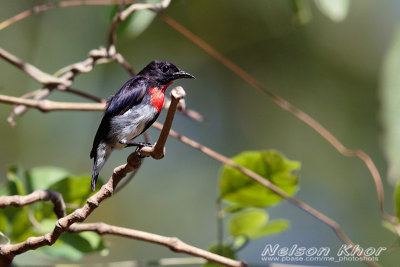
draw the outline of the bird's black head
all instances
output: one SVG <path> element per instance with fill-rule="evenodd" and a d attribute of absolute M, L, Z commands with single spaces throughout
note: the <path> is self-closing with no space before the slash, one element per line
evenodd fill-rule
<path fill-rule="evenodd" d="M 141 70 L 138 74 L 139 75 L 149 78 L 158 82 L 164 85 L 169 83 L 177 79 L 184 78 L 195 78 L 194 76 L 181 70 L 171 63 L 170 62 L 162 61 L 151 61 L 145 68 Z"/>

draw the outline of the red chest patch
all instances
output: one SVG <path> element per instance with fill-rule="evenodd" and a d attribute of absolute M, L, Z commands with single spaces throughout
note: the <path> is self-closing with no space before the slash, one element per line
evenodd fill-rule
<path fill-rule="evenodd" d="M 172 82 L 166 85 L 165 85 L 160 89 L 156 87 L 154 87 L 150 88 L 149 92 L 151 96 L 151 103 L 157 110 L 159 114 L 163 108 L 165 91 L 170 84 L 172 84 Z"/>

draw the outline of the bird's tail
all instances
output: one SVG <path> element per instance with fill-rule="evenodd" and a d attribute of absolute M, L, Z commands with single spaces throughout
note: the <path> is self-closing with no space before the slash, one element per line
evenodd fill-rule
<path fill-rule="evenodd" d="M 96 184 L 100 171 L 104 165 L 109 156 L 111 152 L 111 148 L 107 146 L 104 142 L 101 142 L 98 146 L 94 155 L 94 162 L 92 174 L 91 185 L 92 191 L 95 191 Z"/>

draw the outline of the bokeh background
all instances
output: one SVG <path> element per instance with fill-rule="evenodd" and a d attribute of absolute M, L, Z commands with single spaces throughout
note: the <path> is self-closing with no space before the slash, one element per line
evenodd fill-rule
<path fill-rule="evenodd" d="M 174 0 L 165 12 L 181 23 L 251 74 L 270 90 L 286 99 L 318 120 L 350 148 L 361 148 L 371 155 L 382 175 L 386 178 L 387 166 L 383 153 L 380 92 L 383 60 L 400 19 L 400 1 L 353 0 L 345 21 L 336 23 L 320 12 L 312 2 L 307 0 L 313 18 L 306 24 L 300 27 L 289 1 L 277 0 L 222 1 L 218 0 Z M 133 36 L 127 31 L 118 35 L 117 48 L 138 71 L 151 60 L 169 60 L 184 70 L 197 76 L 197 80 L 183 80 L 176 83 L 185 87 L 187 106 L 205 115 L 206 122 L 198 123 L 178 114 L 172 126 L 175 130 L 230 157 L 247 150 L 278 149 L 290 159 L 302 162 L 299 192 L 296 197 L 336 220 L 354 242 L 364 247 L 387 246 L 389 251 L 380 256 L 382 266 L 397 266 L 400 259 L 398 241 L 392 233 L 381 226 L 375 189 L 370 173 L 359 159 L 343 157 L 310 128 L 276 105 L 265 95 L 251 87 L 160 19 L 156 18 L 141 35 Z M 215 243 L 217 230 L 216 205 L 221 164 L 201 153 L 173 139 L 168 139 L 166 156 L 162 161 L 146 160 L 137 176 L 124 190 L 102 204 L 88 219 L 92 222 L 99 221 L 179 238 L 198 247 L 206 248 Z M 0 179 L 5 181 L 7 165 L 20 162 L 27 169 L 37 166 L 49 165 L 62 167 L 76 174 L 88 174 L 93 166 L 89 156 L 93 138 L 101 117 L 101 112 L 53 112 L 45 114 L 33 109 L 17 120 L 17 125 L 13 129 L 6 121 L 12 106 L 0 104 Z M 91 6 L 54 9 L 28 18 L 0 31 L 0 46 L 45 71 L 51 73 L 66 65 L 83 60 L 91 49 L 105 45 L 110 22 L 110 7 Z M 291 222 L 291 228 L 284 233 L 255 240 L 239 252 L 240 258 L 253 265 L 262 265 L 260 254 L 266 244 L 294 245 L 337 248 L 342 244 L 330 228 L 286 202 L 268 209 L 272 219 L 283 218 Z M 108 256 L 88 255 L 81 263 L 108 262 L 139 259 L 153 259 L 178 256 L 166 248 L 142 242 L 115 237 L 106 237 L 110 250 Z M 115 93 L 130 76 L 117 64 L 99 65 L 91 73 L 78 75 L 74 87 L 105 98 Z M 4 60 L 0 60 L 0 93 L 17 97 L 41 86 Z M 47 1 L 18 1 L 0 0 L 0 22 L 30 7 Z M 103 177 L 109 177 L 114 167 L 125 162 L 130 149 L 113 153 L 102 172 Z M 17 258 L 17 263 L 41 264 L 54 262 L 30 253 Z M 49 99 L 63 101 L 85 101 L 75 96 L 54 92 Z M 391 212 L 393 187 L 385 179 L 386 199 L 385 208 Z M 335 264 L 339 266 L 363 266 L 361 262 Z M 152 140 L 157 137 L 158 131 L 150 128 Z"/>

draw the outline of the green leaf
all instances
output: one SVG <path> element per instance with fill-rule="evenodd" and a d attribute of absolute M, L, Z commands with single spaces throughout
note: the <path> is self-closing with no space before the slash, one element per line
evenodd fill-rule
<path fill-rule="evenodd" d="M 278 152 L 271 150 L 265 151 L 250 151 L 244 152 L 231 159 L 239 165 L 247 168 L 258 174 L 271 182 L 291 196 L 296 192 L 298 185 L 298 175 L 294 173 L 300 169 L 300 163 L 296 161 L 292 161 L 288 160 Z M 221 197 L 225 200 L 240 206 L 267 207 L 282 200 L 280 196 L 234 168 L 225 164 L 222 171 L 220 186 Z"/>
<path fill-rule="evenodd" d="M 83 232 L 78 234 L 74 233 L 67 233 L 63 234 L 60 238 L 62 241 L 78 250 L 83 253 L 88 253 L 99 252 L 105 249 L 105 246 L 102 237 L 96 233 L 92 232 Z"/>
<path fill-rule="evenodd" d="M 139 10 L 141 11 L 137 11 L 133 14 L 129 24 L 129 35 L 132 37 L 136 37 L 138 36 L 148 28 L 156 16 L 157 15 L 155 12 L 148 10 Z M 145 1 L 148 2 L 155 2 L 153 1 Z"/>
<path fill-rule="evenodd" d="M 39 254 L 43 254 L 51 258 L 62 258 L 74 261 L 77 261 L 82 259 L 84 255 L 83 253 L 71 246 L 62 242 L 62 241 L 58 240 L 54 245 L 50 246 L 45 246 L 38 249 L 37 248 L 37 253 Z"/>
<path fill-rule="evenodd" d="M 63 196 L 65 202 L 68 203 L 80 205 L 84 204 L 87 200 L 94 192 L 91 191 L 90 182 L 91 177 L 89 176 L 75 176 L 67 177 L 50 186 L 49 189 L 55 191 L 60 192 Z M 95 188 L 99 188 L 102 186 L 102 182 L 98 181 Z"/>
<path fill-rule="evenodd" d="M 250 236 L 255 231 L 265 225 L 268 219 L 268 214 L 264 211 L 260 209 L 247 209 L 240 212 L 236 213 L 230 218 L 229 223 L 229 230 L 231 235 L 236 237 L 242 235 L 246 236 Z"/>
<path fill-rule="evenodd" d="M 257 238 L 268 235 L 279 233 L 284 231 L 288 229 L 289 225 L 289 222 L 285 220 L 273 220 L 275 221 L 270 221 L 269 223 L 258 229 L 250 233 L 249 234 L 249 238 Z"/>
<path fill-rule="evenodd" d="M 398 181 L 395 188 L 394 195 L 395 213 L 397 217 L 400 221 L 400 181 Z"/>
<path fill-rule="evenodd" d="M 208 251 L 231 259 L 235 259 L 236 258 L 235 251 L 232 250 L 229 246 L 223 245 L 219 245 L 217 244 L 208 249 Z M 208 262 L 202 266 L 206 267 L 221 267 L 221 265 L 213 262 Z"/>
<path fill-rule="evenodd" d="M 289 0 L 289 3 L 293 13 L 294 13 L 294 23 L 298 26 L 303 26 L 307 24 L 311 21 L 312 17 L 312 14 L 310 5 L 308 0 Z"/>
<path fill-rule="evenodd" d="M 336 22 L 340 22 L 344 20 L 346 18 L 349 11 L 350 1 L 348 0 L 314 0 L 315 3 L 318 8 L 322 13 L 333 21 Z"/>
<path fill-rule="evenodd" d="M 40 167 L 36 167 L 31 169 L 28 173 L 28 179 L 30 183 L 32 191 L 37 190 L 45 190 L 49 189 L 50 186 L 59 181 L 70 175 L 68 171 L 64 169 L 52 166 L 44 166 Z"/>
<path fill-rule="evenodd" d="M 278 233 L 283 231 L 288 228 L 289 224 L 286 220 L 278 220 L 272 221 L 268 223 L 268 214 L 264 210 L 251 208 L 242 211 L 234 214 L 230 219 L 228 223 L 229 229 L 231 235 L 237 238 L 244 236 L 248 239 L 252 239 L 261 237 L 267 235 Z M 238 243 L 237 240 L 233 243 Z"/>
<path fill-rule="evenodd" d="M 8 181 L 5 185 L 1 190 L 0 193 L 3 195 L 25 195 L 26 193 L 25 178 L 23 170 L 21 166 L 17 165 L 10 165 L 7 170 L 7 175 Z"/>
<path fill-rule="evenodd" d="M 400 180 L 400 125 L 399 121 L 400 115 L 400 66 L 400 27 L 397 27 L 396 31 L 394 32 L 390 46 L 384 57 L 383 68 L 381 80 L 381 99 L 382 103 L 381 107 L 382 111 L 381 111 L 384 130 L 383 129 L 384 137 L 384 150 L 386 158 L 388 162 L 388 175 L 389 181 L 393 184 Z"/>

